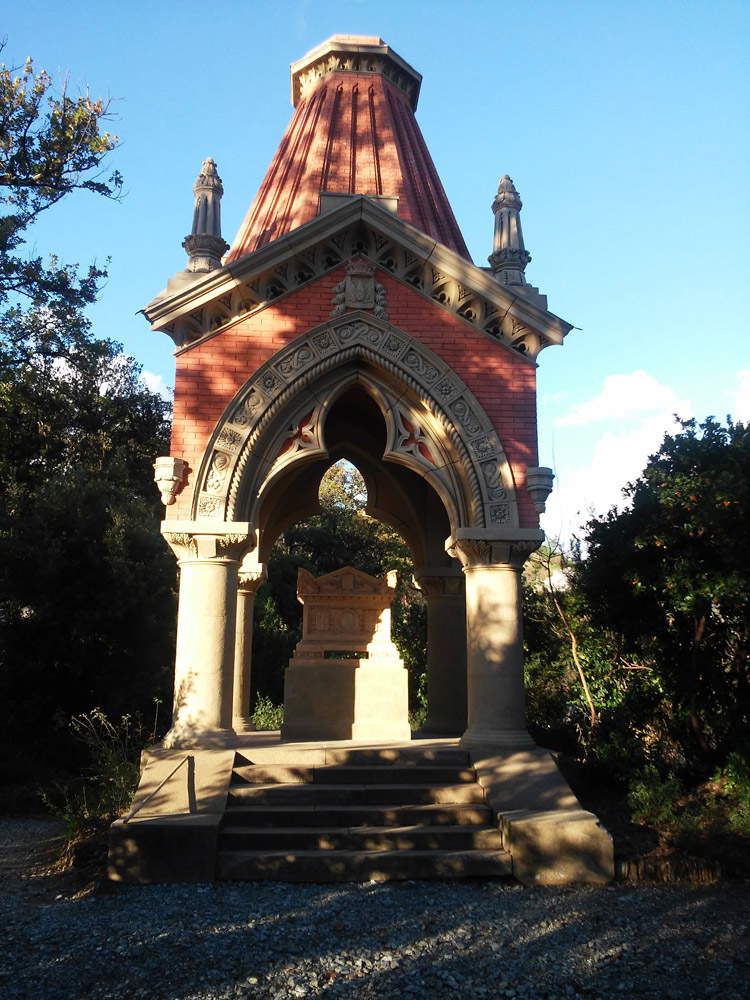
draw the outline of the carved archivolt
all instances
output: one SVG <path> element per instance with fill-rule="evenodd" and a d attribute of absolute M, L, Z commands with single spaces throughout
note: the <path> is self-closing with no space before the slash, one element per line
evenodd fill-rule
<path fill-rule="evenodd" d="M 198 519 L 235 520 L 241 505 L 255 502 L 278 471 L 289 463 L 327 455 L 324 438 L 325 417 L 337 395 L 356 378 L 370 390 L 386 419 L 387 445 L 383 458 L 407 465 L 430 481 L 444 501 L 453 527 L 518 526 L 515 497 L 508 463 L 493 427 L 475 397 L 448 366 L 420 342 L 403 331 L 366 313 L 354 313 L 307 333 L 280 351 L 252 376 L 225 411 L 208 446 L 197 479 L 192 515 Z"/>

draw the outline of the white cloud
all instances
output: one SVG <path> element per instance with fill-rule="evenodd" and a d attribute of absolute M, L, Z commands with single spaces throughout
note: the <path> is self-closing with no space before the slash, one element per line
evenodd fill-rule
<path fill-rule="evenodd" d="M 172 397 L 171 390 L 167 387 L 163 377 L 159 374 L 154 373 L 144 369 L 141 373 L 141 379 L 148 389 L 152 392 L 158 394 L 164 399 L 170 401 Z"/>
<path fill-rule="evenodd" d="M 567 414 L 556 420 L 556 426 L 579 426 L 606 420 L 622 420 L 637 414 L 676 413 L 685 414 L 687 405 L 670 386 L 665 385 L 643 370 L 638 370 L 630 374 L 618 374 L 606 376 L 602 390 L 597 396 L 576 406 Z"/>
<path fill-rule="evenodd" d="M 556 423 L 563 426 L 578 426 L 589 423 L 611 421 L 588 445 L 587 438 L 577 434 L 579 449 L 576 462 L 567 457 L 564 465 L 556 470 L 557 478 L 541 522 L 549 536 L 568 539 L 594 514 L 602 514 L 614 506 L 621 509 L 628 503 L 621 493 L 624 487 L 638 478 L 651 455 L 657 452 L 666 433 L 677 433 L 681 427 L 674 419 L 675 412 L 685 419 L 693 413 L 692 403 L 679 397 L 674 389 L 661 383 L 643 370 L 627 375 L 606 376 L 601 392 L 591 400 L 580 404 Z M 746 384 L 750 390 L 750 371 Z"/>
<path fill-rule="evenodd" d="M 744 423 L 750 422 L 750 370 L 741 370 L 737 372 L 738 383 L 735 394 L 734 405 L 732 412 L 732 418 L 736 421 Z"/>

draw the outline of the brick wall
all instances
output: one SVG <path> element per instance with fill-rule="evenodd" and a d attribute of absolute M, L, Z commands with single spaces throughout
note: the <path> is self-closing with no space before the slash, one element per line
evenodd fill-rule
<path fill-rule="evenodd" d="M 209 437 L 231 399 L 260 366 L 295 338 L 330 319 L 334 286 L 345 276 L 342 268 L 180 354 L 176 360 L 175 395 L 171 455 L 187 460 L 192 471 L 188 486 L 167 511 L 167 518 L 189 518 L 193 484 Z M 471 328 L 462 321 L 380 270 L 377 277 L 386 289 L 389 320 L 424 343 L 451 366 L 478 399 L 494 425 L 510 463 L 517 487 L 525 485 L 525 467 L 537 464 L 535 367 Z M 517 494 L 522 526 L 537 526 L 537 515 L 524 488 Z"/>

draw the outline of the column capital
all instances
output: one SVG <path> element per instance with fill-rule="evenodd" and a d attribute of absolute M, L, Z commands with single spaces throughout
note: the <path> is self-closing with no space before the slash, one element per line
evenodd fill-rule
<path fill-rule="evenodd" d="M 237 522 L 185 521 L 176 519 L 161 522 L 161 533 L 179 561 L 202 559 L 230 559 L 239 561 L 247 550 L 254 547 L 256 538 L 254 526 L 248 522 Z"/>
<path fill-rule="evenodd" d="M 453 597 L 463 594 L 464 586 L 463 573 L 456 568 L 450 567 L 420 567 L 415 570 L 413 575 L 416 585 L 426 598 Z"/>
<path fill-rule="evenodd" d="M 533 551 L 539 548 L 545 537 L 544 532 L 538 529 L 518 529 L 499 536 L 493 529 L 460 529 L 446 541 L 446 551 L 453 557 L 460 561 L 464 570 L 480 566 L 506 566 L 516 569 L 520 569 Z"/>
<path fill-rule="evenodd" d="M 267 579 L 267 569 L 265 564 L 256 564 L 248 567 L 241 565 L 238 574 L 238 591 L 242 593 L 251 594 L 255 595 L 260 587 Z"/>

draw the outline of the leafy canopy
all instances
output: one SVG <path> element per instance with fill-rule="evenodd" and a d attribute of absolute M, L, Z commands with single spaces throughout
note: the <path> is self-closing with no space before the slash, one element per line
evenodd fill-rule
<path fill-rule="evenodd" d="M 54 255 L 47 260 L 24 252 L 27 231 L 40 215 L 75 190 L 85 190 L 109 198 L 118 198 L 123 182 L 117 170 L 107 175 L 102 171 L 102 160 L 117 144 L 118 138 L 100 127 L 110 118 L 109 102 L 83 95 L 72 97 L 63 86 L 62 93 L 55 93 L 51 76 L 44 70 L 36 72 L 30 58 L 20 70 L 0 65 L 0 213 L 0 309 L 0 368 L 18 365 L 41 353 L 54 356 L 65 356 L 70 345 L 80 342 L 86 331 L 77 320 L 80 309 L 93 302 L 107 270 L 92 264 L 80 275 L 77 265 L 62 264 Z"/>
<path fill-rule="evenodd" d="M 149 707 L 155 692 L 164 696 L 172 655 L 174 563 L 157 531 L 161 510 L 153 481 L 153 459 L 167 447 L 169 406 L 140 381 L 140 367 L 111 340 L 94 338 L 84 308 L 95 299 L 104 271 L 94 266 L 80 276 L 76 267 L 24 254 L 28 230 L 43 212 L 80 190 L 115 199 L 122 185 L 118 173 L 102 174 L 102 161 L 118 140 L 101 127 L 108 115 L 107 102 L 55 92 L 49 74 L 35 71 L 30 60 L 20 72 L 0 67 L 0 215 L 0 762 L 17 781 L 37 756 L 64 761 L 66 722 L 71 716 L 98 706 L 115 715 Z"/>
<path fill-rule="evenodd" d="M 750 445 L 750 427 L 729 421 L 725 427 L 710 417 L 705 422 L 683 421 L 681 433 L 666 437 L 658 453 L 652 456 L 640 478 L 626 489 L 632 505 L 622 512 L 613 511 L 588 523 L 588 558 L 580 564 L 578 580 L 592 610 L 594 623 L 617 632 L 627 653 L 650 664 L 664 685 L 677 727 L 683 727 L 683 737 L 704 755 L 729 747 L 750 724 Z"/>

